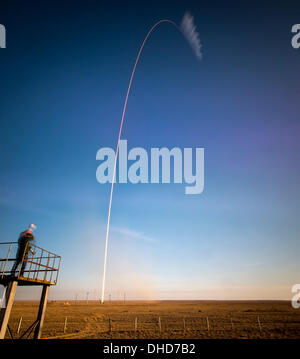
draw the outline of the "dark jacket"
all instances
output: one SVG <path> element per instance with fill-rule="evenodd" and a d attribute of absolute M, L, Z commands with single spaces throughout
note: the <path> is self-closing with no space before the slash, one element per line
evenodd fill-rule
<path fill-rule="evenodd" d="M 26 256 L 31 248 L 30 243 L 30 242 L 34 241 L 34 237 L 32 233 L 28 231 L 25 231 L 21 233 L 18 240 L 18 246 L 17 257 L 18 259 L 22 259 L 25 254 Z"/>

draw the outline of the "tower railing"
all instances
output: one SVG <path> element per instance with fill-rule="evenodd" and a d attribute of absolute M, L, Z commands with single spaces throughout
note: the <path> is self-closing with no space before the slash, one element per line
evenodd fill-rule
<path fill-rule="evenodd" d="M 28 285 L 39 284 L 45 284 L 56 285 L 61 261 L 61 256 L 40 247 L 34 244 L 27 244 L 27 247 L 20 252 L 20 249 L 18 252 L 18 242 L 2 242 L 0 245 L 0 282 L 10 281 L 15 278 L 21 284 L 26 285 L 26 281 Z"/>

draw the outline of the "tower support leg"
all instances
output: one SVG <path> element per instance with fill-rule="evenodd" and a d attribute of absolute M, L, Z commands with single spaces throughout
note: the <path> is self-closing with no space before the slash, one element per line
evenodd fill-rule
<path fill-rule="evenodd" d="M 37 319 L 37 325 L 34 332 L 34 339 L 40 339 L 42 334 L 42 330 L 44 321 L 47 303 L 48 295 L 50 286 L 48 285 L 43 285 L 42 293 L 39 307 Z"/>
<path fill-rule="evenodd" d="M 11 281 L 8 285 L 6 289 L 5 296 L 5 302 L 6 306 L 7 307 L 1 308 L 0 317 L 0 339 L 4 339 L 9 319 L 14 300 L 18 282 L 16 281 Z"/>

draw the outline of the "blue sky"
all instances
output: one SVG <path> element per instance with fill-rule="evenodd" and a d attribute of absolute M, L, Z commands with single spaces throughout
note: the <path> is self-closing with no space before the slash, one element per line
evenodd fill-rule
<path fill-rule="evenodd" d="M 54 298 L 74 298 L 77 292 L 83 298 L 88 290 L 96 299 L 101 285 L 105 234 L 110 187 L 96 182 L 96 153 L 101 146 L 115 148 L 128 81 L 138 49 L 150 27 L 162 17 L 179 22 L 187 9 L 192 13 L 200 35 L 203 57 L 201 61 L 197 59 L 181 34 L 168 24 L 163 24 L 152 33 L 137 69 L 128 104 L 122 138 L 127 139 L 129 148 L 140 146 L 150 151 L 150 147 L 205 147 L 205 187 L 202 195 L 190 196 L 184 195 L 184 184 L 116 184 L 112 209 L 106 293 L 119 300 L 125 291 L 128 298 L 165 299 L 291 299 L 291 286 L 299 281 L 299 161 L 299 98 L 300 90 L 299 71 L 300 51 L 291 47 L 291 26 L 300 21 L 296 1 L 281 4 L 253 2 L 251 6 L 237 3 L 182 1 L 107 3 L 87 0 L 76 5 L 63 1 L 46 4 L 32 1 L 17 4 L 1 4 L 0 21 L 7 29 L 7 49 L 0 51 L 0 162 L 0 230 L 2 241 L 14 241 L 29 223 L 37 224 L 36 238 L 40 246 L 62 255 L 63 260 L 58 286 L 49 294 Z M 33 296 L 27 289 L 18 293 L 19 298 Z"/>

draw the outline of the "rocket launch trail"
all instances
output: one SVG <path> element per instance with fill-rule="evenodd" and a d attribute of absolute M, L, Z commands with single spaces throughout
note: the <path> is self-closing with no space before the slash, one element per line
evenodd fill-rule
<path fill-rule="evenodd" d="M 195 26 L 193 21 L 193 17 L 187 12 L 184 16 L 180 26 L 179 26 L 173 21 L 168 19 L 164 19 L 160 20 L 154 24 L 148 32 L 141 45 L 134 64 L 131 74 L 127 91 L 123 108 L 119 132 L 118 137 L 115 157 L 114 164 L 113 175 L 111 185 L 109 202 L 108 213 L 105 242 L 104 263 L 102 285 L 101 299 L 101 303 L 104 303 L 105 283 L 106 277 L 107 257 L 109 236 L 110 224 L 112 201 L 114 185 L 116 174 L 116 170 L 119 148 L 125 114 L 126 112 L 127 103 L 131 88 L 132 83 L 137 65 L 139 61 L 142 51 L 149 37 L 154 29 L 158 26 L 163 23 L 168 23 L 172 25 L 182 33 L 189 43 L 194 51 L 196 56 L 201 59 L 202 55 L 200 50 L 201 46 L 198 33 Z"/>

